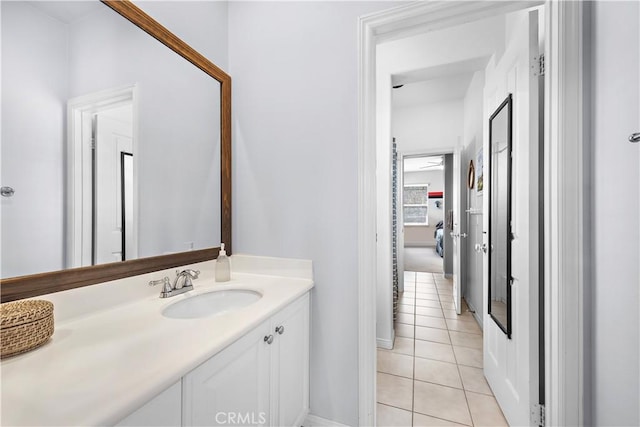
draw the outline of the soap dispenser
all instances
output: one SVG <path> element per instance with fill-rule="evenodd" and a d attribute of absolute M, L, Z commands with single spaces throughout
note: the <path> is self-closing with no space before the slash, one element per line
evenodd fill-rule
<path fill-rule="evenodd" d="M 229 259 L 226 254 L 225 248 L 225 244 L 221 242 L 221 248 L 219 254 L 217 258 L 215 270 L 215 278 L 216 282 L 225 282 L 230 280 L 230 263 Z"/>

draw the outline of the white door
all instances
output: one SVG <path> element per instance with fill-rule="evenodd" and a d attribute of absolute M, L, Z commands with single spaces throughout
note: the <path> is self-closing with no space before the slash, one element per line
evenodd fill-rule
<path fill-rule="evenodd" d="M 538 70 L 531 66 L 538 55 L 538 11 L 522 11 L 517 14 L 519 20 L 513 27 L 504 54 L 496 64 L 491 60 L 486 73 L 485 100 L 484 183 L 491 193 L 491 155 L 488 136 L 489 118 L 510 93 L 513 97 L 511 171 L 512 182 L 511 193 L 511 223 L 504 222 L 504 227 L 496 227 L 491 232 L 495 237 L 499 228 L 503 236 L 511 236 L 511 267 L 511 278 L 504 276 L 504 281 L 511 294 L 511 338 L 500 328 L 497 321 L 488 314 L 489 288 L 489 257 L 485 254 L 483 262 L 484 270 L 484 369 L 485 375 L 510 425 L 530 425 L 530 406 L 536 403 L 539 382 L 538 373 L 538 242 L 538 148 L 539 144 L 538 95 Z M 488 251 L 492 251 L 488 238 L 490 219 L 490 199 L 486 191 L 483 200 L 483 211 L 489 215 L 483 215 L 483 239 Z"/>
<path fill-rule="evenodd" d="M 598 385 L 593 394 L 595 410 L 591 425 L 640 425 L 640 375 L 640 320 L 638 316 L 640 272 L 640 141 L 634 143 L 628 139 L 640 129 L 640 6 L 637 2 L 596 2 L 593 6 L 593 57 L 597 58 L 592 68 L 592 128 L 592 176 L 586 175 L 591 185 L 593 231 L 590 237 L 593 250 L 592 266 L 593 305 L 584 309 L 592 321 L 593 383 Z"/>
<path fill-rule="evenodd" d="M 122 195 L 121 170 L 122 166 L 121 153 L 133 153 L 133 133 L 131 111 L 131 107 L 123 107 L 122 113 L 111 110 L 96 114 L 94 127 L 95 139 L 94 182 L 94 208 L 93 212 L 94 258 L 94 264 L 122 261 Z"/>
<path fill-rule="evenodd" d="M 134 194 L 134 178 L 133 153 L 123 153 L 121 155 L 121 162 L 122 172 L 121 177 L 122 181 L 121 189 L 122 193 L 122 217 L 123 219 L 122 238 L 124 242 L 122 246 L 125 252 L 121 255 L 123 260 L 129 260 L 137 257 L 135 233 L 135 221 L 134 212 L 135 206 L 133 192 Z"/>
<path fill-rule="evenodd" d="M 267 321 L 245 336 L 183 377 L 183 426 L 252 425 L 269 425 L 270 419 L 269 408 L 270 386 L 270 359 L 271 345 L 264 337 L 271 337 L 271 344 L 274 338 L 271 329 L 271 322 Z"/>
<path fill-rule="evenodd" d="M 452 205 L 453 211 L 453 226 L 451 234 L 453 245 L 453 298 L 457 314 L 461 314 L 462 304 L 462 289 L 464 278 L 464 265 L 463 258 L 465 240 L 467 236 L 466 229 L 466 225 L 463 223 L 466 215 L 463 211 L 466 207 L 466 193 L 461 186 L 466 185 L 466 181 L 462 179 L 463 161 L 462 154 L 460 149 L 456 149 L 453 156 L 453 201 Z"/>
<path fill-rule="evenodd" d="M 300 300 L 274 316 L 271 323 L 272 328 L 271 332 L 275 337 L 272 348 L 271 414 L 271 426 L 301 426 L 308 412 L 309 402 L 309 293 Z"/>

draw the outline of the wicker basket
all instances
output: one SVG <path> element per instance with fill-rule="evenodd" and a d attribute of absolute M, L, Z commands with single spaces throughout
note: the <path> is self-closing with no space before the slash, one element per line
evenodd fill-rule
<path fill-rule="evenodd" d="M 0 356 L 2 358 L 19 354 L 29 351 L 45 343 L 52 335 L 54 331 L 53 306 L 52 302 L 41 300 L 22 300 L 0 304 L 0 341 L 1 345 Z"/>

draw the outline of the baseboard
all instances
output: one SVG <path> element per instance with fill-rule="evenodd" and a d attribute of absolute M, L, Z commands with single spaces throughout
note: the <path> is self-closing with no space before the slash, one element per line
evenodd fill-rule
<path fill-rule="evenodd" d="M 472 314 L 475 319 L 479 325 L 482 330 L 483 328 L 483 323 L 481 314 L 473 305 L 469 304 L 469 302 L 465 297 L 465 301 L 472 312 Z"/>
<path fill-rule="evenodd" d="M 377 338 L 377 347 L 385 349 L 390 350 L 393 348 L 393 340 L 388 340 Z"/>
<path fill-rule="evenodd" d="M 389 350 L 393 348 L 393 346 L 395 335 L 395 331 L 396 330 L 392 329 L 391 334 L 392 336 L 390 340 L 378 338 L 376 339 L 378 348 L 388 349 Z"/>
<path fill-rule="evenodd" d="M 473 316 L 476 320 L 478 324 L 479 325 L 481 330 L 484 330 L 483 325 L 482 317 L 476 310 L 473 314 Z"/>
<path fill-rule="evenodd" d="M 293 425 L 296 426 L 306 426 L 305 422 L 309 414 L 308 401 L 306 407 L 300 414 L 296 419 Z"/>
<path fill-rule="evenodd" d="M 347 427 L 346 425 L 311 414 L 309 414 L 304 421 L 303 427 L 323 427 L 327 426 L 327 427 L 331 426 L 340 427 Z"/>

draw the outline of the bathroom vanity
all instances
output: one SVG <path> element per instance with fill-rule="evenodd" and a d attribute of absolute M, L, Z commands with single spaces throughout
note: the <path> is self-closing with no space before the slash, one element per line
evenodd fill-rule
<path fill-rule="evenodd" d="M 129 0 L 105 0 L 90 2 L 2 2 L 3 75 L 18 92 L 2 91 L 3 110 L 11 119 L 3 143 L 3 176 L 25 196 L 2 204 L 3 248 L 0 300 L 5 302 L 34 297 L 54 303 L 55 332 L 51 340 L 38 349 L 1 361 L 1 425 L 59 426 L 86 425 L 301 425 L 309 407 L 309 291 L 313 286 L 311 261 L 305 261 L 233 255 L 231 281 L 215 283 L 215 261 L 222 241 L 232 255 L 231 76 Z M 182 3 L 145 2 L 144 8 L 166 18 L 198 5 Z M 184 281 L 193 279 L 193 290 L 168 284 L 177 271 L 192 269 Z M 34 151 L 40 153 L 38 166 L 28 167 L 14 159 L 31 158 Z M 189 163 L 180 173 L 165 173 L 170 165 Z M 31 134 L 25 139 L 42 145 L 24 144 L 24 129 L 52 132 Z M 202 34 L 201 45 L 211 47 L 216 38 Z M 204 11 L 213 22 L 216 14 L 209 8 Z M 32 127 L 34 121 L 51 125 Z M 158 206 L 170 194 L 171 202 Z M 148 287 L 149 281 L 163 286 Z"/>
<path fill-rule="evenodd" d="M 304 261 L 234 255 L 232 281 L 223 283 L 214 282 L 214 260 L 185 267 L 201 270 L 200 278 L 193 282 L 194 290 L 174 297 L 161 299 L 157 288 L 147 286 L 148 281 L 176 274 L 172 269 L 39 297 L 55 304 L 56 331 L 50 342 L 31 352 L 2 361 L 2 425 L 185 425 L 301 425 L 308 413 L 309 367 L 309 292 L 313 286 L 311 261 Z M 213 294 L 215 301 L 196 307 L 200 298 L 210 299 Z M 174 310 L 179 305 L 185 305 L 189 310 Z"/>

